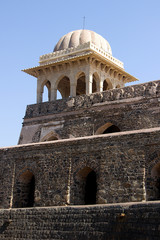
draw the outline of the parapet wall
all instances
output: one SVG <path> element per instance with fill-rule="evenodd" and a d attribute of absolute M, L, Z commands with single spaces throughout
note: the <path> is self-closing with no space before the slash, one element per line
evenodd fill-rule
<path fill-rule="evenodd" d="M 131 86 L 120 89 L 109 90 L 105 92 L 88 95 L 83 95 L 71 98 L 27 106 L 27 109 L 20 137 L 19 144 L 23 144 L 43 141 L 48 135 L 53 134 L 56 139 L 64 139 L 73 138 L 96 135 L 101 127 L 108 123 L 115 125 L 122 131 L 126 131 L 159 127 L 160 111 L 160 93 L 159 89 L 160 81 Z"/>
<path fill-rule="evenodd" d="M 30 118 L 52 114 L 56 114 L 58 113 L 71 111 L 75 111 L 80 109 L 89 108 L 97 104 L 97 103 L 118 101 L 126 99 L 130 99 L 139 97 L 148 98 L 153 97 L 160 96 L 160 82 L 159 80 L 157 81 L 147 82 L 147 83 L 130 86 L 122 88 L 109 90 L 104 92 L 91 94 L 89 95 L 82 95 L 66 99 L 59 100 L 50 102 L 46 102 L 38 104 L 28 105 L 27 108 L 26 112 L 25 119 Z"/>
<path fill-rule="evenodd" d="M 78 206 L 72 207 L 63 207 L 20 209 L 0 210 L 0 239 L 14 240 L 15 239 L 51 239 L 55 240 L 59 239 L 82 240 L 123 240 L 159 240 L 160 232 L 160 219 L 159 215 L 160 209 L 160 202 L 153 203 L 132 203 L 128 204 L 106 205 L 90 206 L 82 207 Z"/>

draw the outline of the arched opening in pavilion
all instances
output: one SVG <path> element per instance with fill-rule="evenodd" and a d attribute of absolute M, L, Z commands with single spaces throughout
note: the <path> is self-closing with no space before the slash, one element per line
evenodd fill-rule
<path fill-rule="evenodd" d="M 120 132 L 120 131 L 119 127 L 109 122 L 103 125 L 104 126 L 99 127 L 95 133 L 95 135 L 104 134 L 112 133 L 119 132 Z"/>
<path fill-rule="evenodd" d="M 62 95 L 61 94 L 58 89 L 57 91 L 57 100 L 58 100 L 62 99 Z"/>
<path fill-rule="evenodd" d="M 64 98 L 68 98 L 70 95 L 70 80 L 67 76 L 63 76 L 60 80 L 61 81 L 58 81 L 57 89 L 60 93 L 63 99 Z"/>
<path fill-rule="evenodd" d="M 105 79 L 103 82 L 103 91 L 110 90 L 108 89 L 113 89 L 113 86 L 110 80 L 111 79 Z"/>
<path fill-rule="evenodd" d="M 79 95 L 86 94 L 86 80 L 85 75 L 83 72 L 79 74 L 77 80 L 76 95 Z"/>
<path fill-rule="evenodd" d="M 35 184 L 35 179 L 34 175 L 31 171 L 27 170 L 22 174 L 20 175 L 19 180 L 18 178 L 15 188 L 16 186 L 14 197 L 14 207 L 19 208 L 23 208 L 32 207 L 34 206 L 34 202 Z"/>
<path fill-rule="evenodd" d="M 42 102 L 50 101 L 51 95 L 51 85 L 50 81 L 46 80 L 48 81 L 45 81 L 42 85 Z"/>

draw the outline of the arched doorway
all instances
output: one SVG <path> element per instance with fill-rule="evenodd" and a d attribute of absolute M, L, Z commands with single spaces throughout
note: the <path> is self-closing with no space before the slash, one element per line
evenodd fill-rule
<path fill-rule="evenodd" d="M 76 198 L 74 204 L 85 204 L 87 205 L 92 204 L 96 204 L 97 186 L 97 176 L 95 171 L 89 167 L 85 167 L 78 172 L 76 181 L 75 194 Z"/>
<path fill-rule="evenodd" d="M 77 80 L 76 95 L 79 95 L 86 94 L 86 82 L 85 75 L 82 71 L 82 73 L 80 73 Z"/>
<path fill-rule="evenodd" d="M 97 186 L 96 175 L 95 171 L 92 170 L 87 176 L 86 179 L 85 188 L 85 192 L 84 201 L 86 205 L 89 204 L 96 204 L 96 200 Z"/>
<path fill-rule="evenodd" d="M 95 135 L 104 134 L 112 133 L 116 132 L 120 132 L 120 131 L 119 127 L 109 122 L 103 125 L 104 126 L 99 127 L 95 133 Z"/>
<path fill-rule="evenodd" d="M 27 170 L 20 176 L 16 183 L 15 190 L 14 199 L 13 203 L 14 207 L 19 208 L 33 207 L 34 206 L 34 202 L 35 184 L 35 178 L 33 174 L 33 173 L 28 170 Z"/>

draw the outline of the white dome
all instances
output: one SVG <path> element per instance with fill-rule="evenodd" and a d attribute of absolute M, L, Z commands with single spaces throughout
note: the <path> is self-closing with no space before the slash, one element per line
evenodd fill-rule
<path fill-rule="evenodd" d="M 90 42 L 97 46 L 97 47 L 102 49 L 108 53 L 112 55 L 112 51 L 110 45 L 107 40 L 106 40 L 100 35 L 92 31 L 88 30 L 75 30 L 77 31 L 73 31 L 65 35 L 59 40 L 54 49 L 54 53 L 56 51 L 58 51 L 73 47 L 77 47 L 82 44 L 89 42 Z"/>

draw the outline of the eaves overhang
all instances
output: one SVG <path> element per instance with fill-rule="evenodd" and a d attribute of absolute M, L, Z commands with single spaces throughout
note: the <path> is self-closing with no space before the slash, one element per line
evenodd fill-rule
<path fill-rule="evenodd" d="M 41 65 L 30 68 L 22 70 L 24 72 L 28 74 L 37 78 L 39 76 L 41 69 L 42 71 L 48 68 L 51 68 L 57 65 L 75 62 L 75 61 L 79 61 L 80 59 L 93 58 L 107 66 L 121 74 L 124 75 L 124 83 L 129 82 L 137 81 L 138 79 L 126 72 L 123 67 L 123 63 L 109 54 L 97 48 L 94 44 L 88 43 L 82 46 L 75 49 L 68 49 L 54 53 L 55 52 L 48 54 L 42 55 L 40 58 L 40 64 Z"/>

